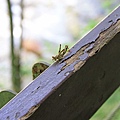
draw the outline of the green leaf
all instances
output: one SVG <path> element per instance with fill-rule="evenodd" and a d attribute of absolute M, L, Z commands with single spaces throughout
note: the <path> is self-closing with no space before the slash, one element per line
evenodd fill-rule
<path fill-rule="evenodd" d="M 1 91 L 0 94 L 0 109 L 13 98 L 13 97 L 17 94 L 11 91 L 6 91 L 8 90 L 4 91 Z"/>

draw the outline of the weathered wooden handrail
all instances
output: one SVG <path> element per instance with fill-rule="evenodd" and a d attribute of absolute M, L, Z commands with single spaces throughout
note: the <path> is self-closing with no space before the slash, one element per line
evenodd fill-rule
<path fill-rule="evenodd" d="M 119 75 L 120 69 L 120 32 L 120 7 L 119 7 L 107 17 L 98 25 L 75 45 L 65 57 L 59 62 L 57 62 L 52 65 L 44 72 L 31 83 L 22 91 L 5 106 L 0 110 L 0 120 L 23 120 L 28 118 L 28 120 L 84 120 L 88 120 L 99 108 L 115 90 L 119 87 L 120 83 L 120 73 Z"/>

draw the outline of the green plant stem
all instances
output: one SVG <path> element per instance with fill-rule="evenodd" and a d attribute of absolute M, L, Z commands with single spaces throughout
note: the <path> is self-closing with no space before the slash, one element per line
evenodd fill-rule
<path fill-rule="evenodd" d="M 10 23 L 10 32 L 11 46 L 11 59 L 12 57 L 11 62 L 11 72 L 12 76 L 11 74 L 12 78 L 12 83 L 13 89 L 17 92 L 19 92 L 21 89 L 21 84 L 20 80 L 21 82 L 20 77 L 20 61 L 19 52 L 15 50 L 14 43 L 13 28 L 13 17 L 11 8 L 12 6 L 10 0 L 7 0 L 8 8 Z"/>

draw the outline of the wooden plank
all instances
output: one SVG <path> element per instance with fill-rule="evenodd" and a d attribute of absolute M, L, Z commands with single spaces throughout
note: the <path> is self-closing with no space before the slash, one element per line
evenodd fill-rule
<path fill-rule="evenodd" d="M 41 104 L 39 108 L 28 120 L 33 120 L 33 119 L 37 120 L 41 119 L 42 120 L 55 120 L 53 119 L 60 120 L 89 120 L 91 117 L 96 111 L 116 89 L 117 88 L 119 87 L 120 83 L 119 78 L 120 80 L 120 73 L 119 75 L 120 69 L 120 55 L 119 57 L 120 51 L 120 40 L 117 38 L 120 38 L 120 33 L 114 37 L 113 41 L 112 41 L 103 48 L 101 50 L 99 53 L 87 61 L 85 65 L 68 79 L 49 97 L 48 97 L 46 101 Z"/>
<path fill-rule="evenodd" d="M 37 120 L 41 119 L 42 120 L 54 120 L 52 119 L 61 120 L 88 120 L 94 113 L 104 102 L 114 91 L 120 84 L 120 77 L 119 73 L 120 69 L 120 48 L 119 50 L 120 42 L 120 20 L 119 22 L 120 16 L 120 7 L 119 7 L 87 35 L 73 47 L 67 55 L 59 62 L 55 63 L 51 66 L 31 83 L 13 99 L 5 106 L 0 110 L 0 120 L 18 120 L 18 119 L 22 120 L 26 119 L 33 120 L 33 119 Z M 28 117 L 36 110 L 36 111 L 29 119 Z"/>

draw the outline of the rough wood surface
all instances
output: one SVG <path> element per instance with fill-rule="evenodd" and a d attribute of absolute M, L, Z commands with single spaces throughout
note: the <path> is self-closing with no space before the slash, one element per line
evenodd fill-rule
<path fill-rule="evenodd" d="M 120 39 L 120 20 L 119 22 L 120 16 L 120 7 L 119 7 L 97 26 L 87 35 L 75 45 L 65 57 L 59 62 L 55 63 L 51 66 L 43 73 L 38 77 L 5 106 L 0 110 L 0 120 L 23 120 L 28 118 L 28 120 L 40 120 L 38 119 L 45 120 L 88 120 L 94 113 L 114 91 L 120 84 L 120 73 L 119 75 L 120 69 Z M 32 114 L 36 109 L 36 111 L 33 115 Z M 29 117 L 31 115 L 33 116 Z"/>
<path fill-rule="evenodd" d="M 120 69 L 120 40 L 117 38 L 120 38 L 120 34 L 117 34 L 114 38 L 114 40 L 109 43 L 99 51 L 96 55 L 91 58 L 87 60 L 86 64 L 79 70 L 67 79 L 52 95 L 47 98 L 45 102 L 42 103 L 38 109 L 28 120 L 33 120 L 33 119 L 37 120 L 41 119 L 42 120 L 55 120 L 53 119 L 60 120 L 89 120 L 91 117 L 96 111 L 115 90 L 119 87 L 120 83 L 119 78 L 120 80 L 120 73 L 119 75 Z"/>

